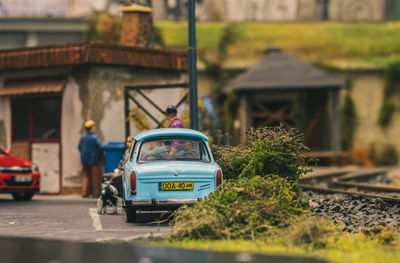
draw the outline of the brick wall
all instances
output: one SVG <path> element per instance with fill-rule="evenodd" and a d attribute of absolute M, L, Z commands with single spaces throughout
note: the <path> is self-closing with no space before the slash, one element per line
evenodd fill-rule
<path fill-rule="evenodd" d="M 150 13 L 138 12 L 123 12 L 122 23 L 121 44 L 129 46 L 144 47 L 149 47 L 149 41 L 151 30 Z"/>

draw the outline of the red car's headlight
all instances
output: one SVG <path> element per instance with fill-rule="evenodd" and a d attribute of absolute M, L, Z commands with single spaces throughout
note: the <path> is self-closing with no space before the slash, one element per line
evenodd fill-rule
<path fill-rule="evenodd" d="M 32 166 L 32 171 L 35 172 L 39 172 L 39 166 L 35 163 L 33 163 Z"/>

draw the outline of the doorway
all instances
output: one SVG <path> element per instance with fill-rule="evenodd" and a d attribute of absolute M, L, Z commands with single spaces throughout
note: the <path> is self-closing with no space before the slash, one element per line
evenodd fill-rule
<path fill-rule="evenodd" d="M 56 194 L 60 193 L 61 185 L 61 147 L 60 143 L 61 133 L 61 96 L 53 96 L 51 97 L 36 97 L 12 98 L 11 102 L 12 112 L 12 151 L 15 155 L 29 160 L 38 165 L 41 173 L 41 180 L 40 193 Z"/>

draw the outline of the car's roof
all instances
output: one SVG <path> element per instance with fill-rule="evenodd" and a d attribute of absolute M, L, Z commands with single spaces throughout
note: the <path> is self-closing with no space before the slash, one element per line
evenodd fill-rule
<path fill-rule="evenodd" d="M 171 136 L 183 136 L 199 138 L 203 140 L 208 140 L 208 137 L 206 136 L 202 133 L 196 130 L 191 129 L 179 128 L 165 128 L 161 129 L 155 129 L 143 132 L 135 136 L 135 140 L 137 141 L 141 141 L 150 138 L 158 137 Z"/>

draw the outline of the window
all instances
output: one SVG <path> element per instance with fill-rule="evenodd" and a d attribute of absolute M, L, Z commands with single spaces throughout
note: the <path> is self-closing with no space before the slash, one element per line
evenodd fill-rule
<path fill-rule="evenodd" d="M 50 98 L 41 98 L 19 99 L 12 99 L 12 109 L 13 117 L 12 115 L 13 127 L 13 141 L 55 141 L 59 140 L 60 136 L 61 101 L 59 97 L 54 97 Z"/>
<path fill-rule="evenodd" d="M 37 99 L 33 101 L 33 135 L 34 139 L 58 139 L 60 131 L 59 132 L 60 126 L 60 99 Z"/>
<path fill-rule="evenodd" d="M 169 137 L 171 138 L 166 138 L 144 141 L 141 146 L 139 152 L 138 162 L 170 161 L 191 161 L 210 162 L 210 157 L 207 149 L 203 141 L 196 139 L 190 139 L 182 137 Z"/>
<path fill-rule="evenodd" d="M 14 127 L 13 132 L 13 136 L 14 140 L 28 140 L 29 138 L 29 100 L 25 99 L 21 99 L 19 100 L 15 100 L 12 105 L 13 107 L 13 123 Z"/>

